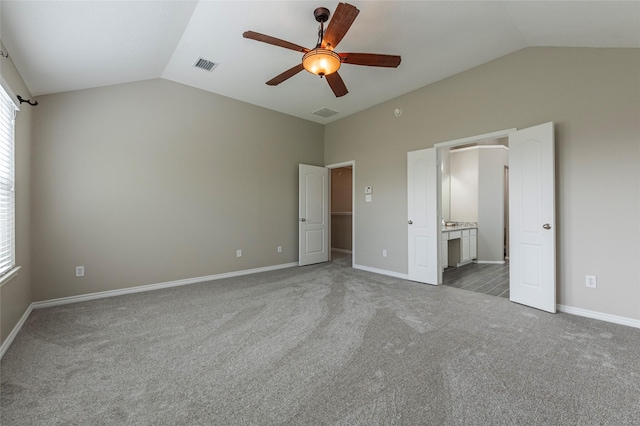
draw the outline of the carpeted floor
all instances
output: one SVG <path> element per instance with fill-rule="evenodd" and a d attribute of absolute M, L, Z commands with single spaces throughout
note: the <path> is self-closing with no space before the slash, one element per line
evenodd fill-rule
<path fill-rule="evenodd" d="M 1 425 L 209 425 L 261 424 L 336 425 L 640 425 L 640 330 L 565 314 L 547 314 L 500 298 L 443 286 L 434 287 L 351 269 L 343 258 L 334 262 L 44 309 L 35 310 L 1 361 Z"/>

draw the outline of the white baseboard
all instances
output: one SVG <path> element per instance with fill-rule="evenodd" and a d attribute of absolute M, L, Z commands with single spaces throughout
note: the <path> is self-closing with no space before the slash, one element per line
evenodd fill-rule
<path fill-rule="evenodd" d="M 402 279 L 409 280 L 408 274 L 385 270 L 370 267 L 361 265 L 353 264 L 353 268 L 356 269 L 365 271 L 393 277 Z"/>
<path fill-rule="evenodd" d="M 33 310 L 34 309 L 56 306 L 122 295 L 156 290 L 166 288 L 186 285 L 246 275 L 283 269 L 298 266 L 297 262 L 276 265 L 232 272 L 192 278 L 161 283 L 127 288 L 123 289 L 99 292 L 82 295 L 53 299 L 31 303 L 23 315 L 7 338 L 0 347 L 0 359 L 2 358 Z"/>
<path fill-rule="evenodd" d="M 0 360 L 2 358 L 25 323 L 33 309 L 49 307 L 110 297 L 192 284 L 276 270 L 298 266 L 297 262 L 290 263 L 206 276 L 161 283 L 108 291 L 48 300 L 31 303 L 0 347 Z M 640 320 L 629 318 L 558 304 L 557 311 L 633 327 L 640 328 Z M 391 271 L 354 264 L 352 268 L 365 271 L 402 279 L 409 280 L 408 274 Z"/>
<path fill-rule="evenodd" d="M 145 285 L 114 290 L 92 293 L 81 295 L 47 300 L 33 303 L 33 308 L 35 309 L 55 306 L 86 301 L 129 294 L 156 290 L 165 288 L 181 286 L 216 280 L 241 276 L 299 266 L 296 261 L 291 263 L 283 264 L 244 270 L 186 279 L 155 284 Z"/>
<path fill-rule="evenodd" d="M 2 358 L 9 347 L 27 320 L 33 309 L 33 302 L 25 311 L 20 319 L 11 332 L 5 340 L 0 347 L 0 360 Z"/>
<path fill-rule="evenodd" d="M 505 262 L 504 260 L 500 261 L 486 261 L 474 260 L 474 263 L 481 264 L 505 264 Z"/>
<path fill-rule="evenodd" d="M 349 250 L 337 248 L 331 248 L 332 251 L 340 252 L 345 253 L 352 254 L 352 250 Z"/>
<path fill-rule="evenodd" d="M 558 311 L 566 313 L 590 318 L 604 321 L 628 326 L 638 328 L 640 328 L 640 320 L 608 314 L 574 307 L 563 305 L 558 304 L 556 307 Z"/>

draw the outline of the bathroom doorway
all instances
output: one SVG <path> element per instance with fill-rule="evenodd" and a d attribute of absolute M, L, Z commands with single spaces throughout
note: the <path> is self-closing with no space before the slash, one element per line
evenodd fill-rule
<path fill-rule="evenodd" d="M 474 140 L 439 148 L 441 184 L 441 209 L 443 228 L 441 244 L 441 252 L 442 284 L 449 286 L 500 297 L 509 298 L 508 227 L 508 137 Z M 462 257 L 462 244 L 469 245 L 465 252 L 472 254 Z"/>

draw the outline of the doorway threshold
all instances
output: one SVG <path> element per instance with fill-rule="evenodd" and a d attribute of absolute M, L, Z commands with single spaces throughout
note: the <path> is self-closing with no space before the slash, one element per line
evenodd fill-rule
<path fill-rule="evenodd" d="M 443 271 L 443 285 L 498 297 L 509 298 L 509 265 L 508 261 L 503 264 L 484 264 L 472 263 L 455 268 L 448 268 Z"/>

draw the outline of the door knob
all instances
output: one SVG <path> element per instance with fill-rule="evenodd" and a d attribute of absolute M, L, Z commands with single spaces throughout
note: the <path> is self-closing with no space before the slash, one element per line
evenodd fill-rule
<path fill-rule="evenodd" d="M 409 220 L 408 223 L 410 225 L 414 224 L 413 223 L 412 220 Z"/>
<path fill-rule="evenodd" d="M 551 225 L 547 223 L 543 225 L 543 227 L 546 231 L 547 230 L 551 229 Z"/>
<path fill-rule="evenodd" d="M 307 220 L 305 218 L 301 218 L 300 220 L 299 218 L 299 221 L 304 222 Z"/>

